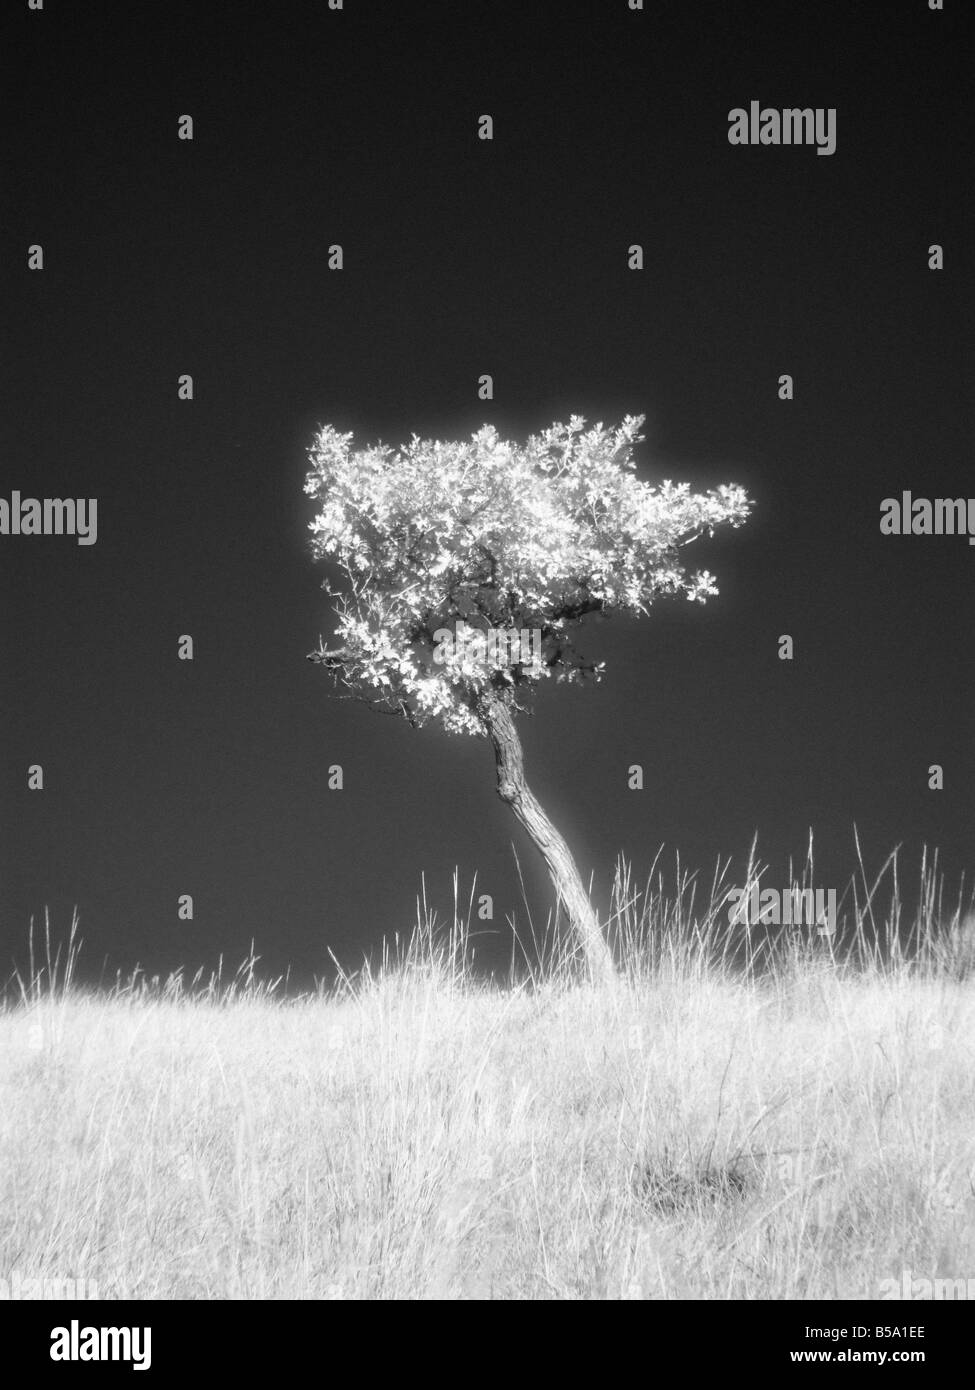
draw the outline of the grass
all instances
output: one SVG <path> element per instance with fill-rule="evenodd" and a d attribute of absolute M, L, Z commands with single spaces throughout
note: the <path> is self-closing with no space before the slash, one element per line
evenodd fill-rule
<path fill-rule="evenodd" d="M 617 988 L 591 989 L 551 937 L 503 985 L 478 979 L 470 966 L 469 917 L 457 906 L 445 932 L 422 902 L 414 939 L 326 989 L 297 998 L 258 976 L 253 955 L 233 979 L 119 980 L 105 993 L 76 985 L 77 923 L 60 956 L 49 942 L 13 982 L 0 1016 L 0 1277 L 93 1282 L 100 1298 L 296 1298 L 819 1299 L 880 1297 L 887 1279 L 975 1279 L 975 992 L 966 904 L 946 909 L 936 865 L 923 864 L 918 904 L 908 913 L 894 856 L 874 884 L 861 873 L 845 895 L 841 926 L 834 939 L 786 929 L 777 941 L 732 939 L 723 909 L 728 873 L 717 870 L 706 893 L 678 871 L 669 891 L 657 869 L 638 891 L 622 864 L 614 887 L 612 933 L 623 968 Z"/>

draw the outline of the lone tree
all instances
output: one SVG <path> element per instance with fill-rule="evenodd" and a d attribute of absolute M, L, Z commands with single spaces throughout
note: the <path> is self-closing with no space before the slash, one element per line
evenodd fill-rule
<path fill-rule="evenodd" d="M 313 553 L 338 565 L 343 587 L 323 586 L 335 601 L 340 645 L 308 654 L 334 674 L 351 697 L 405 718 L 413 727 L 438 720 L 448 732 L 489 737 L 494 747 L 499 797 L 509 804 L 542 855 L 593 979 L 614 974 L 612 957 L 568 846 L 525 783 L 521 743 L 513 716 L 542 677 L 568 681 L 600 678 L 603 664 L 586 663 L 573 646 L 572 635 L 585 615 L 616 610 L 642 615 L 658 595 L 677 594 L 699 603 L 718 591 L 708 571 L 687 572 L 678 548 L 725 521 L 737 527 L 749 513 L 747 494 L 735 484 L 694 495 L 686 484 L 651 485 L 635 477 L 632 449 L 645 417 L 628 415 L 617 429 L 591 428 L 575 416 L 518 445 L 503 440 L 487 424 L 462 444 L 413 438 L 406 447 L 373 446 L 352 451 L 352 436 L 324 426 L 313 442 L 305 490 L 319 509 L 311 528 Z"/>

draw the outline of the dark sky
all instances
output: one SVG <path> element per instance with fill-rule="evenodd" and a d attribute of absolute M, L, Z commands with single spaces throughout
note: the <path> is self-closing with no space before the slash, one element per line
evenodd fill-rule
<path fill-rule="evenodd" d="M 621 850 L 644 872 L 661 842 L 708 876 L 716 855 L 743 855 L 756 829 L 777 883 L 813 828 L 827 885 L 854 870 L 853 822 L 874 867 L 900 842 L 911 883 L 924 844 L 940 847 L 950 883 L 975 869 L 972 617 L 975 552 L 961 537 L 881 537 L 879 502 L 906 489 L 927 497 L 972 495 L 971 9 L 959 3 L 719 3 L 481 3 L 234 3 L 47 3 L 42 13 L 7 5 L 3 51 L 21 89 L 4 122 L 2 495 L 98 497 L 98 542 L 2 536 L 1 963 L 23 953 L 29 917 L 50 904 L 58 930 L 78 904 L 89 969 L 237 963 L 253 937 L 268 969 L 325 972 L 328 947 L 351 966 L 386 933 L 410 931 L 422 872 L 432 902 L 449 911 L 452 866 L 495 897 L 498 957 L 508 957 L 507 913 L 522 904 L 510 843 L 529 867 L 532 852 L 496 793 L 489 745 L 407 725 L 329 697 L 330 680 L 304 656 L 332 626 L 307 545 L 306 449 L 319 423 L 355 430 L 358 441 L 464 437 L 487 420 L 514 439 L 578 412 L 595 421 L 647 414 L 640 476 L 745 484 L 757 504 L 748 525 L 699 546 L 722 591 L 707 607 L 663 601 L 648 620 L 599 626 L 583 644 L 609 668 L 597 689 L 546 688 L 522 728 L 530 781 L 602 889 Z M 729 145 L 727 112 L 750 103 L 837 108 L 837 151 Z M 628 791 L 626 769 L 643 763 L 647 790 Z M 176 660 L 179 634 L 194 635 L 196 660 Z M 194 895 L 194 922 L 176 920 L 179 894 Z M 481 113 L 495 117 L 494 143 L 475 138 Z M 327 791 L 326 768 L 344 766 L 345 791 Z M 945 270 L 927 269 L 927 246 L 945 245 Z M 29 244 L 44 245 L 44 271 L 27 272 Z M 794 635 L 796 660 L 777 659 L 779 634 Z M 194 375 L 195 401 L 176 400 L 182 372 Z M 528 890 L 543 907 L 546 882 L 532 865 Z M 495 401 L 475 399 L 483 372 L 494 375 Z M 927 767 L 944 764 L 945 790 L 928 790 Z M 45 790 L 26 790 L 31 763 L 44 765 Z M 630 243 L 643 243 L 645 270 L 626 268 Z M 329 244 L 344 246 L 345 270 L 327 270 Z M 795 376 L 795 401 L 777 399 L 782 372 Z M 176 139 L 182 113 L 195 119 L 193 143 Z"/>

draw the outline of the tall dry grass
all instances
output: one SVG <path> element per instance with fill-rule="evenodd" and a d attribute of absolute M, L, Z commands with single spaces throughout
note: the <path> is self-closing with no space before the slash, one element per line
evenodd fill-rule
<path fill-rule="evenodd" d="M 913 1277 L 975 1279 L 975 998 L 971 970 L 975 931 L 962 894 L 948 907 L 936 862 L 927 862 L 909 907 L 894 856 L 874 882 L 861 869 L 843 897 L 840 928 L 833 939 L 787 929 L 774 938 L 729 930 L 725 905 L 731 870 L 720 865 L 705 886 L 678 868 L 667 880 L 658 863 L 639 888 L 624 863 L 617 872 L 609 927 L 622 968 L 617 988 L 592 990 L 550 932 L 527 942 L 508 981 L 478 979 L 470 911 L 458 903 L 443 930 L 424 901 L 413 937 L 319 992 L 290 998 L 279 981 L 261 982 L 253 955 L 233 978 L 146 980 L 141 973 L 98 993 L 76 984 L 77 923 L 60 956 L 45 933 L 0 1010 L 0 1279 L 89 1280 L 101 1298 L 875 1298 L 907 1269 Z M 813 882 L 811 850 L 795 884 Z M 764 876 L 753 855 L 747 874 Z"/>

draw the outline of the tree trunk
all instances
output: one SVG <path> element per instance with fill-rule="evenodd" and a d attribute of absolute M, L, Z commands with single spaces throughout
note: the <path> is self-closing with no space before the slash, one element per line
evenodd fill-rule
<path fill-rule="evenodd" d="M 493 744 L 497 769 L 497 789 L 499 797 L 510 806 L 543 857 L 559 901 L 566 911 L 570 926 L 582 950 L 592 980 L 602 982 L 616 977 L 613 959 L 567 844 L 542 808 L 525 781 L 522 745 L 511 713 L 501 698 L 490 692 L 481 698 L 477 708 Z"/>

